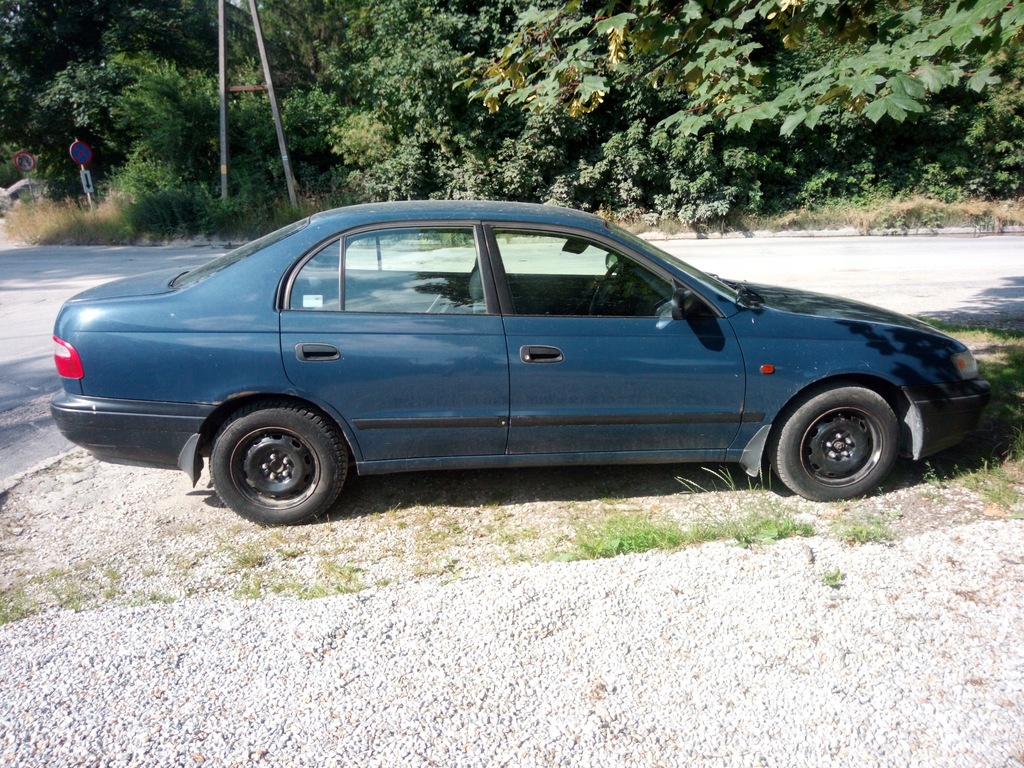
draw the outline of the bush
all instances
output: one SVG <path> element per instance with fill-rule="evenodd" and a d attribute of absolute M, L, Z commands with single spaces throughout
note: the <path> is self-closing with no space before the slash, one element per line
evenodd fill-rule
<path fill-rule="evenodd" d="M 210 198 L 202 189 L 192 189 L 166 189 L 140 196 L 128 209 L 128 221 L 131 229 L 140 235 L 150 235 L 163 238 L 184 237 L 213 232 L 210 208 Z"/>

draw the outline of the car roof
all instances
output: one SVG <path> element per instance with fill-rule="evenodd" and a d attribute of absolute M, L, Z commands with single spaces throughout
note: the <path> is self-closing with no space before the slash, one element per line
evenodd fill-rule
<path fill-rule="evenodd" d="M 340 228 L 346 228 L 368 224 L 417 220 L 443 221 L 448 220 L 484 220 L 496 222 L 517 222 L 577 227 L 594 231 L 606 231 L 606 224 L 600 217 L 572 209 L 554 205 L 512 202 L 469 200 L 414 200 L 362 204 L 333 209 L 315 214 L 311 218 L 311 223 L 331 223 Z"/>

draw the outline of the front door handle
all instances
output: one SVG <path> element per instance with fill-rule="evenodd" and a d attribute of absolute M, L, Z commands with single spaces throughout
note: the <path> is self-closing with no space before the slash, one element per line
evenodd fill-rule
<path fill-rule="evenodd" d="M 330 344 L 314 343 L 300 343 L 295 346 L 296 357 L 301 361 L 319 362 L 320 361 L 331 361 L 340 359 L 340 352 L 338 348 Z"/>
<path fill-rule="evenodd" d="M 520 357 L 523 362 L 528 363 L 555 363 L 562 362 L 564 358 L 563 354 L 559 348 L 548 346 L 526 345 L 521 347 L 520 352 Z"/>

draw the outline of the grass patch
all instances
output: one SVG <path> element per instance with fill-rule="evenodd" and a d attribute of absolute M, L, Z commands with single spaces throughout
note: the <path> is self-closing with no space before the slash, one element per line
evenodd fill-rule
<path fill-rule="evenodd" d="M 619 555 L 640 553 L 653 549 L 671 550 L 682 546 L 685 540 L 684 533 L 680 527 L 671 521 L 656 521 L 636 516 L 616 514 L 607 518 L 596 525 L 583 527 L 577 533 L 572 559 L 594 559 L 612 557 Z"/>
<path fill-rule="evenodd" d="M 985 461 L 980 469 L 964 474 L 961 479 L 965 487 L 975 492 L 989 503 L 1007 509 L 1014 507 L 1020 500 L 1020 494 L 1017 489 L 1018 481 L 1007 471 L 1020 463 L 1020 459 L 1006 461 L 1003 464 Z M 1014 472 L 1013 475 L 1019 476 L 1020 472 Z"/>
<path fill-rule="evenodd" d="M 1024 484 L 1024 334 L 1018 331 L 944 323 L 929 319 L 929 323 L 962 341 L 975 353 L 981 375 L 992 385 L 992 400 L 982 417 L 978 429 L 962 446 L 942 453 L 929 460 L 927 476 L 929 481 L 957 481 L 989 502 L 1006 509 L 1015 508 L 1023 502 L 1018 487 Z"/>
<path fill-rule="evenodd" d="M 894 540 L 896 536 L 886 519 L 878 515 L 866 515 L 842 520 L 836 522 L 834 526 L 834 535 L 841 540 L 849 544 L 886 543 Z"/>
<path fill-rule="evenodd" d="M 143 591 L 134 593 L 129 601 L 129 605 L 137 607 L 153 604 L 171 604 L 177 601 L 174 596 L 155 591 Z"/>
<path fill-rule="evenodd" d="M 269 561 L 269 552 L 261 543 L 250 542 L 240 546 L 231 546 L 227 547 L 229 559 L 228 572 L 243 570 L 259 569 Z"/>
<path fill-rule="evenodd" d="M 797 522 L 788 517 L 775 515 L 768 515 L 753 513 L 735 522 L 735 530 L 732 535 L 740 546 L 747 547 L 757 544 L 770 544 L 783 539 L 797 537 L 809 537 L 814 535 L 814 530 L 811 524 Z"/>
<path fill-rule="evenodd" d="M 833 589 L 838 589 L 842 587 L 845 579 L 845 575 L 838 567 L 825 572 L 820 578 L 821 583 Z"/>
<path fill-rule="evenodd" d="M 758 544 L 770 544 L 785 538 L 813 536 L 815 532 L 810 524 L 796 522 L 789 517 L 775 514 L 751 513 L 739 519 L 700 521 L 683 527 L 671 520 L 657 520 L 641 515 L 612 515 L 595 524 L 579 526 L 572 551 L 559 556 L 559 560 L 582 560 L 612 557 L 619 555 L 639 553 L 655 549 L 671 550 L 713 541 L 734 540 L 739 546 L 746 547 Z"/>
<path fill-rule="evenodd" d="M 270 570 L 247 574 L 233 592 L 235 599 L 260 599 L 268 595 L 290 596 L 302 599 L 316 599 L 334 595 L 356 593 L 366 588 L 362 580 L 362 569 L 354 565 L 344 564 L 326 558 L 321 561 L 317 578 L 311 581 L 275 570 Z"/>
<path fill-rule="evenodd" d="M 24 584 L 19 584 L 0 592 L 0 625 L 20 620 L 32 615 L 38 610 L 38 606 L 31 598 Z"/>
<path fill-rule="evenodd" d="M 112 567 L 97 568 L 91 564 L 66 570 L 52 569 L 41 575 L 33 577 L 32 582 L 48 594 L 59 607 L 77 612 L 100 603 L 115 600 L 122 595 L 121 574 Z"/>

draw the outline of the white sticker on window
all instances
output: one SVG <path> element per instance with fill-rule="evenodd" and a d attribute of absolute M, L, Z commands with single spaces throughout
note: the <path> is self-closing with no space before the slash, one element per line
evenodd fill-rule
<path fill-rule="evenodd" d="M 317 309 L 323 307 L 323 295 L 313 295 L 303 294 L 303 308 L 308 309 Z"/>

